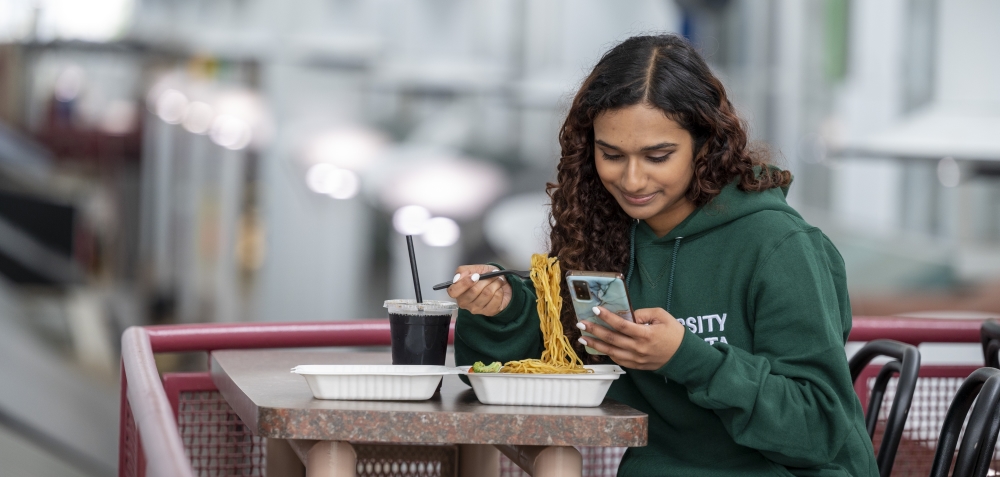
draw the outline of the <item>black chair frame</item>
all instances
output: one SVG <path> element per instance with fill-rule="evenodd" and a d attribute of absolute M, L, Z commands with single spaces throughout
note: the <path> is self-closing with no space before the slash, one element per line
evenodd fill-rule
<path fill-rule="evenodd" d="M 993 320 L 987 320 L 982 323 L 980 330 L 981 342 L 986 366 L 1000 369 L 1000 357 L 997 356 L 1000 351 L 1000 322 Z"/>
<path fill-rule="evenodd" d="M 892 340 L 881 339 L 868 342 L 850 359 L 849 364 L 852 381 L 856 381 L 863 370 L 877 356 L 886 356 L 894 359 L 882 367 L 871 390 L 866 418 L 866 427 L 870 438 L 874 438 L 875 429 L 882 402 L 888 382 L 895 373 L 899 375 L 895 396 L 886 423 L 886 427 L 876 459 L 880 476 L 886 477 L 890 475 L 914 394 L 920 366 L 920 354 L 915 346 Z"/>
<path fill-rule="evenodd" d="M 1000 431 L 1000 375 L 1000 369 L 985 367 L 976 370 L 963 382 L 951 403 L 944 419 L 930 475 L 934 477 L 947 477 L 954 456 L 955 461 L 953 476 L 986 476 Z M 968 423 L 956 458 L 954 455 L 963 424 L 974 401 L 976 405 L 968 416 Z"/>

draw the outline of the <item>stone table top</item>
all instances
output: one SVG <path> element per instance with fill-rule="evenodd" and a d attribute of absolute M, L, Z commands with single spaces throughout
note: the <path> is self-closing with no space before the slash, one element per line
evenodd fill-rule
<path fill-rule="evenodd" d="M 360 442 L 606 446 L 645 446 L 647 442 L 647 415 L 610 399 L 594 408 L 484 405 L 480 403 L 472 390 L 455 375 L 444 375 L 440 395 L 425 401 L 343 401 L 314 399 L 304 377 L 289 372 L 293 366 L 309 364 L 392 364 L 389 352 L 349 352 L 334 350 L 280 350 L 228 350 L 212 352 L 211 371 L 213 381 L 229 404 L 255 435 L 286 439 L 312 439 Z"/>

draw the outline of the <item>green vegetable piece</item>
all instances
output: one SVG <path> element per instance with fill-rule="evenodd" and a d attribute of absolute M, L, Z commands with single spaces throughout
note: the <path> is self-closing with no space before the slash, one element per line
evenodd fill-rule
<path fill-rule="evenodd" d="M 500 361 L 494 362 L 487 366 L 482 361 L 478 361 L 474 363 L 472 368 L 472 372 L 477 373 L 498 373 L 503 364 Z"/>

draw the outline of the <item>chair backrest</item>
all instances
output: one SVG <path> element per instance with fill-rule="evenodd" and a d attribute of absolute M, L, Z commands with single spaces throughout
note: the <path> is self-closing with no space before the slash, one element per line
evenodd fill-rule
<path fill-rule="evenodd" d="M 976 402 L 971 414 L 956 458 L 953 476 L 986 476 L 1000 429 L 1000 369 L 985 367 L 976 370 L 963 382 L 947 411 L 938 442 L 930 476 L 935 477 L 944 477 L 948 474 L 965 419 L 970 407 Z"/>
<path fill-rule="evenodd" d="M 987 366 L 1000 369 L 1000 357 L 997 356 L 1000 351 L 1000 322 L 993 320 L 987 320 L 982 323 L 980 330 L 980 334 L 984 357 L 984 361 Z"/>
<path fill-rule="evenodd" d="M 870 438 L 874 438 L 875 429 L 885 390 L 889 380 L 894 373 L 899 375 L 896 391 L 876 460 L 881 476 L 890 476 L 896 453 L 900 442 L 915 390 L 920 364 L 920 354 L 915 346 L 892 340 L 881 339 L 868 342 L 851 358 L 849 364 L 852 380 L 856 380 L 866 366 L 876 357 L 885 356 L 896 359 L 884 365 L 877 377 L 870 396 L 866 418 L 866 425 Z"/>

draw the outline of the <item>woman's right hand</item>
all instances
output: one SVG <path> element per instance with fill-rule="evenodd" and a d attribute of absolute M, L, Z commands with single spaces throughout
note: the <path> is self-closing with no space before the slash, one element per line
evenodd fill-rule
<path fill-rule="evenodd" d="M 457 273 L 452 285 L 447 290 L 448 295 L 456 300 L 459 307 L 472 313 L 487 316 L 494 316 L 507 307 L 512 295 L 512 289 L 510 284 L 503 276 L 480 280 L 479 275 L 499 270 L 496 266 L 482 264 L 484 265 L 464 265 L 457 268 Z"/>

